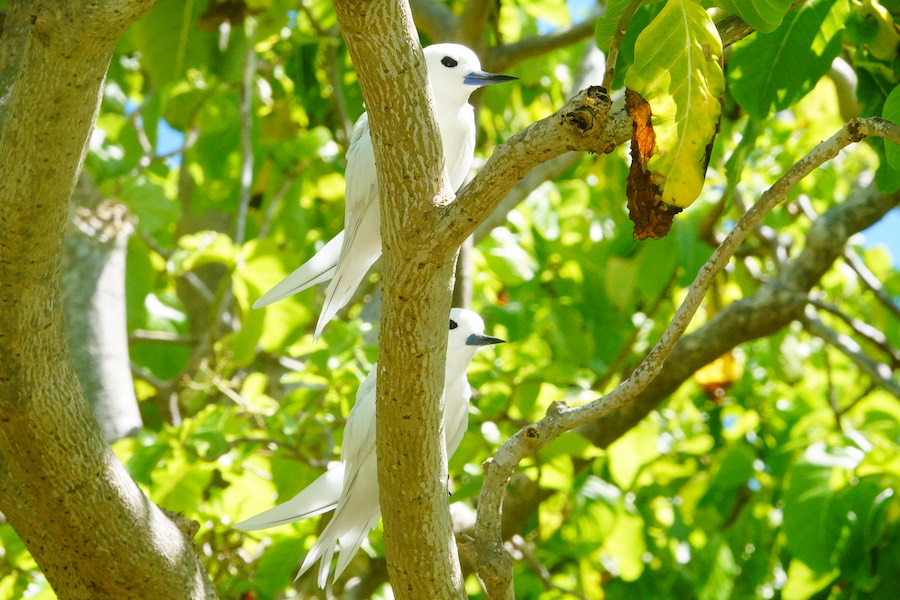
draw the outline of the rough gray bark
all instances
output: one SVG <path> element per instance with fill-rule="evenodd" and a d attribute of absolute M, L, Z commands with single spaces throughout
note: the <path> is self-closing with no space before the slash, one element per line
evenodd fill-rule
<path fill-rule="evenodd" d="M 0 508 L 26 545 L 61 599 L 182 598 L 212 598 L 215 594 L 185 534 L 139 490 L 108 447 L 84 397 L 67 351 L 60 287 L 62 240 L 68 213 L 68 199 L 74 187 L 98 108 L 104 77 L 117 39 L 128 25 L 149 7 L 149 1 L 52 1 L 15 3 L 11 8 L 0 49 L 5 61 L 0 83 L 4 105 L 0 120 L 0 401 Z"/>
<path fill-rule="evenodd" d="M 87 176 L 82 173 L 71 199 L 72 214 L 66 227 L 62 268 L 62 288 L 68 344 L 82 389 L 107 441 L 111 442 L 134 433 L 142 424 L 131 376 L 127 334 L 125 292 L 125 261 L 127 240 L 133 227 L 125 205 L 105 200 Z"/>
<path fill-rule="evenodd" d="M 408 5 L 404 2 L 345 0 L 334 3 L 344 38 L 356 66 L 368 113 L 379 176 L 383 253 L 383 280 L 376 429 L 378 467 L 386 554 L 393 591 L 399 599 L 464 598 L 465 593 L 448 511 L 447 476 L 442 427 L 442 391 L 446 343 L 446 320 L 450 305 L 450 288 L 455 250 L 430 253 L 428 224 L 439 207 L 454 198 L 442 174 L 443 157 L 434 116 L 429 99 L 425 68 Z"/>

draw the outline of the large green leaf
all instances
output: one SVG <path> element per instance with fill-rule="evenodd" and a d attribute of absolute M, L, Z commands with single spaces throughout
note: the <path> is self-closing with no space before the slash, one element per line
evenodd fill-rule
<path fill-rule="evenodd" d="M 639 94 L 650 104 L 656 144 L 648 165 L 653 179 L 661 179 L 662 200 L 669 204 L 682 207 L 689 206 L 701 191 L 705 177 L 707 147 L 714 135 L 721 110 L 720 97 L 724 91 L 724 77 L 718 61 L 722 52 L 721 40 L 712 21 L 702 6 L 690 0 L 669 0 L 663 9 L 638 38 L 635 47 L 635 59 L 625 79 L 626 86 Z"/>
<path fill-rule="evenodd" d="M 891 91 L 885 102 L 882 115 L 883 118 L 896 124 L 900 124 L 900 84 Z M 900 171 L 900 144 L 891 141 L 885 140 L 885 153 L 888 164 L 894 169 Z"/>
<path fill-rule="evenodd" d="M 780 28 L 776 32 L 755 35 L 736 47 L 729 62 L 730 90 L 736 100 L 751 115 L 760 119 L 767 117 L 773 110 L 783 110 L 807 94 L 821 77 L 827 73 L 833 60 L 840 52 L 843 35 L 843 23 L 849 12 L 847 0 L 817 0 L 803 5 L 786 16 Z"/>
<path fill-rule="evenodd" d="M 816 572 L 823 573 L 830 572 L 832 565 L 831 558 L 837 542 L 837 533 L 833 523 L 829 522 L 828 507 L 835 501 L 834 494 L 829 485 L 831 467 L 804 463 L 795 465 L 787 481 L 784 497 L 784 529 L 787 540 L 787 545 L 794 557 L 799 559 Z"/>
<path fill-rule="evenodd" d="M 717 3 L 724 9 L 739 16 L 749 25 L 758 31 L 767 33 L 776 30 L 782 21 L 793 0 L 721 0 Z"/>
<path fill-rule="evenodd" d="M 597 20 L 595 32 L 595 38 L 597 46 L 605 52 L 608 48 L 610 42 L 615 33 L 616 28 L 621 17 L 631 0 L 609 0 L 606 4 L 606 8 L 605 15 Z"/>
<path fill-rule="evenodd" d="M 217 37 L 215 31 L 203 31 L 197 26 L 201 15 L 207 8 L 209 3 L 205 0 L 159 0 L 147 14 L 130 27 L 122 43 L 127 49 L 139 51 L 141 64 L 157 88 L 161 88 L 171 81 L 181 79 L 189 68 L 208 69 L 216 52 Z"/>

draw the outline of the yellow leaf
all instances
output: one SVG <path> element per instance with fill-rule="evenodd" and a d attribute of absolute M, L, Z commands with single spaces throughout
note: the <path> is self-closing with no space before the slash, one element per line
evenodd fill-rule
<path fill-rule="evenodd" d="M 720 98 L 724 92 L 724 77 L 719 61 L 722 51 L 722 44 L 714 24 L 703 8 L 693 0 L 668 0 L 664 8 L 636 39 L 635 59 L 625 79 L 626 87 L 638 93 L 650 104 L 656 145 L 648 164 L 651 178 L 661 189 L 663 202 L 682 208 L 689 206 L 699 195 L 704 182 L 707 159 L 707 147 L 714 138 L 721 109 Z"/>

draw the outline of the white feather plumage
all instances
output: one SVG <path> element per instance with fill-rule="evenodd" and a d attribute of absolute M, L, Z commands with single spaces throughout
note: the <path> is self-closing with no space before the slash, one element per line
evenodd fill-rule
<path fill-rule="evenodd" d="M 235 525 L 236 529 L 247 531 L 271 527 L 311 517 L 334 509 L 335 513 L 302 563 L 298 577 L 311 567 L 317 560 L 321 560 L 318 577 L 320 588 L 326 585 L 336 545 L 340 548 L 334 578 L 340 577 L 380 517 L 380 508 L 375 447 L 375 406 L 377 365 L 375 365 L 357 391 L 356 402 L 348 417 L 344 432 L 341 464 L 329 470 L 290 500 Z M 466 430 L 471 392 L 465 372 L 479 347 L 504 341 L 483 334 L 485 324 L 477 314 L 469 310 L 453 308 L 450 315 L 444 394 L 444 426 L 446 450 L 449 458 L 457 448 Z"/>
<path fill-rule="evenodd" d="M 256 301 L 252 307 L 260 308 L 330 279 L 322 309 L 317 323 L 315 335 L 319 337 L 324 327 L 349 300 L 372 265 L 381 254 L 379 197 L 373 146 L 368 125 L 368 116 L 365 112 L 354 125 L 347 156 L 345 203 L 345 228 L 310 259 Z M 469 96 L 478 87 L 515 79 L 516 78 L 482 72 L 477 56 L 466 47 L 455 44 L 437 44 L 425 48 L 424 52 L 445 159 L 445 173 L 453 190 L 458 189 L 464 182 L 472 164 L 475 142 L 474 110 L 468 103 Z"/>

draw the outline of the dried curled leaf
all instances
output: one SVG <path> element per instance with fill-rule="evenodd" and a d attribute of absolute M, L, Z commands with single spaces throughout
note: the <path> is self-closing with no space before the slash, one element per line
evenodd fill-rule
<path fill-rule="evenodd" d="M 638 94 L 625 88 L 626 110 L 635 125 L 630 151 L 632 160 L 627 182 L 626 193 L 628 200 L 629 217 L 634 224 L 633 239 L 638 240 L 650 238 L 659 239 L 665 236 L 671 228 L 674 215 L 683 210 L 662 202 L 660 186 L 655 183 L 647 166 L 655 146 L 655 135 L 651 121 L 650 105 Z"/>
<path fill-rule="evenodd" d="M 664 8 L 636 39 L 635 59 L 625 79 L 626 86 L 649 102 L 655 143 L 646 166 L 651 181 L 659 187 L 662 202 L 685 209 L 698 197 L 703 185 L 708 157 L 708 148 L 715 135 L 721 110 L 721 98 L 724 92 L 724 77 L 720 62 L 722 44 L 713 22 L 702 7 L 692 0 L 668 0 Z"/>

